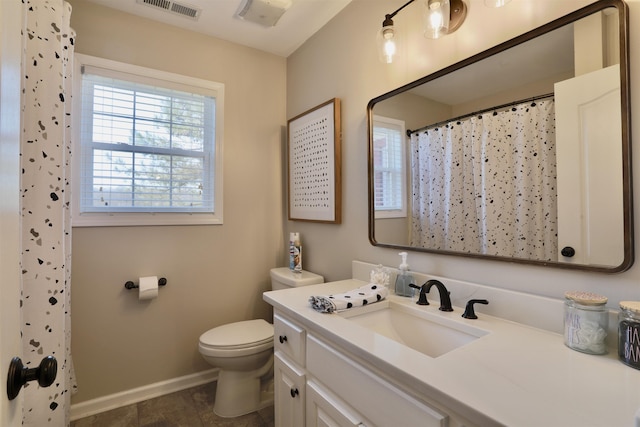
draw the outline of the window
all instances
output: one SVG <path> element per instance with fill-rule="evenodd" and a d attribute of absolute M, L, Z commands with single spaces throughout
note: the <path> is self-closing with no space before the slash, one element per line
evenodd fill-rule
<path fill-rule="evenodd" d="M 373 122 L 373 144 L 374 178 L 374 202 L 376 218 L 406 217 L 406 181 L 405 126 L 403 121 L 374 115 Z"/>
<path fill-rule="evenodd" d="M 79 105 L 76 115 L 79 119 L 80 152 L 73 155 L 78 161 L 74 163 L 74 226 L 107 225 L 218 224 L 222 224 L 222 114 L 224 85 L 211 82 L 80 55 L 76 55 L 78 81 L 74 92 Z"/>

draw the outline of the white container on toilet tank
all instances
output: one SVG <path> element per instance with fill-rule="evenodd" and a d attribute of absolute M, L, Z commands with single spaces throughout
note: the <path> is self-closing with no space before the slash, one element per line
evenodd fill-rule
<path fill-rule="evenodd" d="M 296 232 L 291 232 L 289 240 L 289 269 L 297 273 L 302 273 L 302 248 L 300 238 L 300 234 Z"/>

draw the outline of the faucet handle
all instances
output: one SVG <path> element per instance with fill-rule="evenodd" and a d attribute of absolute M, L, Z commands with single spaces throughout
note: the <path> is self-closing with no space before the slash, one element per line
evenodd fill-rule
<path fill-rule="evenodd" d="M 486 305 L 490 303 L 485 299 L 472 299 L 467 302 L 467 304 L 464 312 L 462 315 L 463 318 L 472 319 L 477 319 L 478 317 L 475 313 L 474 309 L 474 305 L 475 303 L 484 304 Z"/>
<path fill-rule="evenodd" d="M 419 298 L 417 302 L 416 300 L 416 304 L 421 305 L 430 305 L 427 299 L 426 292 L 426 287 L 425 285 L 421 286 L 419 286 L 413 283 L 411 283 L 408 285 L 412 288 L 419 289 L 420 291 Z"/>

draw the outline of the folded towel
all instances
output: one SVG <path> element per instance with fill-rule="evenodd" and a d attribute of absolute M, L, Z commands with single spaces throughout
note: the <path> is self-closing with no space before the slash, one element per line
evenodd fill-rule
<path fill-rule="evenodd" d="M 315 310 L 326 313 L 330 313 L 355 307 L 361 306 L 380 301 L 386 297 L 388 293 L 387 288 L 377 284 L 369 283 L 369 284 L 347 292 L 339 294 L 324 296 L 311 296 L 309 300 L 310 304 Z"/>

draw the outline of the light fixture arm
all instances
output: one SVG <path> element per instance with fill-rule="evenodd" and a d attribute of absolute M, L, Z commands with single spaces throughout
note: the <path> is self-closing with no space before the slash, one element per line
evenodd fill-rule
<path fill-rule="evenodd" d="M 403 9 L 407 6 L 415 1 L 416 0 L 409 0 L 409 1 L 395 11 L 390 14 L 386 14 L 385 16 L 385 20 L 383 22 L 383 27 L 388 26 L 392 26 L 393 22 L 392 18 L 396 15 Z"/>

